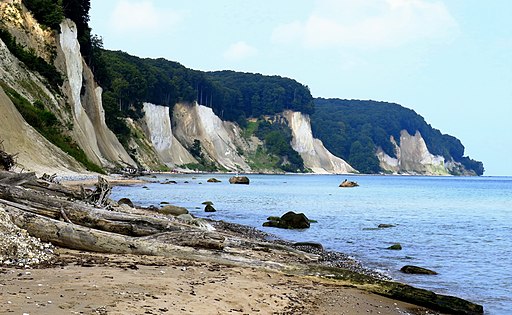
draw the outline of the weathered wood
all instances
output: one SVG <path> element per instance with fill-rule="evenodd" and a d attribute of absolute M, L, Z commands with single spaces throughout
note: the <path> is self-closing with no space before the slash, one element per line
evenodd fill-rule
<path fill-rule="evenodd" d="M 39 238 L 45 242 L 50 242 L 54 245 L 72 249 L 98 252 L 124 254 L 133 254 L 163 256 L 172 256 L 177 250 L 186 251 L 182 246 L 193 247 L 191 246 L 210 249 L 223 249 L 222 243 L 224 239 L 220 237 L 215 237 L 210 240 L 207 232 L 200 233 L 192 230 L 183 233 L 165 233 L 144 237 L 133 237 L 89 228 L 79 225 L 48 218 L 37 214 L 29 213 L 11 206 L 5 206 L 6 211 L 17 226 L 26 230 L 31 235 Z"/>
<path fill-rule="evenodd" d="M 102 209 L 98 209 L 79 201 L 70 201 L 59 198 L 53 197 L 41 192 L 17 187 L 2 185 L 0 183 L 0 204 L 5 204 L 19 209 L 25 211 L 49 217 L 55 219 L 63 218 L 62 211 L 64 211 L 65 215 L 69 221 L 83 225 L 83 226 L 125 235 L 138 236 L 145 236 L 163 232 L 180 230 L 180 226 L 165 218 L 161 218 L 142 215 L 118 212 Z"/>
<path fill-rule="evenodd" d="M 111 187 L 109 183 L 104 177 L 98 176 L 98 181 L 95 185 L 96 189 L 92 191 L 88 191 L 81 187 L 81 192 L 83 199 L 88 201 L 99 206 L 104 206 L 108 204 L 109 199 L 111 192 Z"/>
<path fill-rule="evenodd" d="M 8 153 L 3 150 L 3 140 L 0 140 L 0 165 L 4 170 L 8 171 L 13 167 L 16 165 L 16 158 L 17 154 L 12 155 Z"/>
<path fill-rule="evenodd" d="M 37 185 L 37 178 L 34 172 L 26 173 L 17 173 L 4 171 L 0 171 L 0 183 L 6 185 L 18 186 L 21 185 L 29 183 Z"/>

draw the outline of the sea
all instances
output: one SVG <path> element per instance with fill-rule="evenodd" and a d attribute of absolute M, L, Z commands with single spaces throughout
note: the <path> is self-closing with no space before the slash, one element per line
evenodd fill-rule
<path fill-rule="evenodd" d="M 362 263 L 366 267 L 380 271 L 395 280 L 442 294 L 457 296 L 483 305 L 485 314 L 512 314 L 512 177 L 455 177 L 339 175 L 247 175 L 250 179 L 250 185 L 229 185 L 229 174 L 160 174 L 145 178 L 151 182 L 138 185 L 114 187 L 112 199 L 127 197 L 140 206 L 159 205 L 162 201 L 185 207 L 195 216 L 248 225 L 290 241 L 309 241 L 321 243 L 326 249 L 345 253 Z M 310 219 L 316 220 L 309 229 L 289 230 L 261 226 L 269 216 L 280 216 L 289 211 L 302 212 Z M 416 275 L 404 274 L 399 271 L 403 265 L 416 265 L 436 271 L 439 275 Z M 355 181 L 361 186 L 352 188 L 337 187 L 345 179 Z M 211 201 L 218 212 L 204 213 L 203 201 Z M 403 250 L 390 250 L 386 248 L 396 243 L 401 244 Z M 207 183 L 210 177 L 216 177 L 221 183 Z M 377 228 L 381 224 L 391 224 L 391 228 Z M 161 184 L 167 181 L 175 181 L 177 184 Z"/>

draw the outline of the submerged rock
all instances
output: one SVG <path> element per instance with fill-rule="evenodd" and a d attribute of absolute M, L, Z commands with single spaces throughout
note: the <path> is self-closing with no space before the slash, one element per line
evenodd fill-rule
<path fill-rule="evenodd" d="M 408 265 L 404 266 L 400 269 L 401 272 L 409 274 L 418 274 L 433 275 L 437 275 L 438 273 L 434 271 L 424 268 L 416 266 Z"/>
<path fill-rule="evenodd" d="M 395 225 L 391 224 L 379 224 L 378 227 L 380 229 L 384 228 L 388 228 L 395 227 Z"/>
<path fill-rule="evenodd" d="M 310 222 L 308 218 L 302 213 L 297 213 L 290 211 L 279 217 L 269 217 L 267 222 L 263 223 L 263 226 L 269 227 L 273 227 L 289 229 L 302 229 L 310 227 Z"/>
<path fill-rule="evenodd" d="M 246 184 L 248 185 L 250 181 L 248 177 L 244 176 L 234 176 L 230 178 L 229 181 L 230 184 Z"/>

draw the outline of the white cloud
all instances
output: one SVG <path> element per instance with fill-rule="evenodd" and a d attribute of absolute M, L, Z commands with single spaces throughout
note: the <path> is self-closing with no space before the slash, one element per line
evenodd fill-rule
<path fill-rule="evenodd" d="M 458 32 L 458 25 L 446 6 L 441 1 L 420 0 L 318 0 L 315 8 L 306 20 L 293 22 L 279 26 L 273 31 L 272 40 L 277 43 L 288 44 L 292 42 L 299 42 L 306 47 L 313 48 L 350 47 L 365 48 L 376 48 L 395 47 L 417 41 L 432 40 L 448 40 Z"/>
<path fill-rule="evenodd" d="M 156 8 L 151 0 L 121 0 L 118 1 L 110 19 L 110 26 L 115 32 L 122 33 L 135 33 L 142 34 L 167 32 L 181 22 L 182 18 L 181 13 L 167 9 Z"/>
<path fill-rule="evenodd" d="M 257 49 L 251 46 L 245 42 L 243 41 L 239 41 L 239 42 L 232 44 L 224 53 L 224 58 L 231 61 L 239 61 L 257 55 L 258 52 Z"/>

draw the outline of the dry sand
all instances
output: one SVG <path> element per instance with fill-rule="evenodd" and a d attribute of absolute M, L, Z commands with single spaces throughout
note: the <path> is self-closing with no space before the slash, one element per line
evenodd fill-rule
<path fill-rule="evenodd" d="M 228 266 L 205 262 L 196 262 L 158 257 L 93 254 L 59 249 L 60 254 L 59 263 L 56 267 L 37 269 L 0 268 L 0 314 L 327 314 L 434 314 L 427 310 L 355 289 L 341 286 L 315 278 L 294 276 L 253 268 Z"/>

